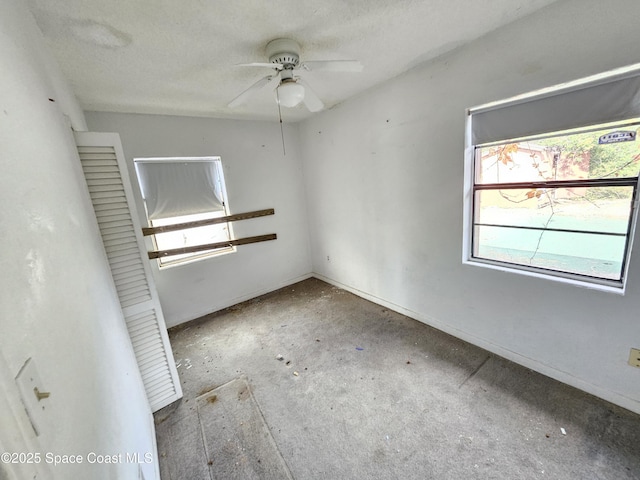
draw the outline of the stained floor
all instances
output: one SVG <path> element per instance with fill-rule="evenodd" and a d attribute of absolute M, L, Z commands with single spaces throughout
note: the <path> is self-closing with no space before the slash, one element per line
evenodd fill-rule
<path fill-rule="evenodd" d="M 316 279 L 311 279 L 171 329 L 170 336 L 184 392 L 183 400 L 155 414 L 162 480 L 181 480 L 245 478 L 247 465 L 235 470 L 233 463 L 220 468 L 206 439 L 227 431 L 213 432 L 198 419 L 197 398 L 237 378 L 245 378 L 277 453 L 294 479 L 305 479 L 640 479 L 640 416 L 519 366 L 427 326 Z M 261 460 L 245 454 L 247 462 Z"/>

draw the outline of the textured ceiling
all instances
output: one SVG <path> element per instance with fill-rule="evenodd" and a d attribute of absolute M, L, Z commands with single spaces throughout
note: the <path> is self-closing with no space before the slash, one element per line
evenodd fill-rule
<path fill-rule="evenodd" d="M 362 73 L 304 72 L 302 76 L 329 108 L 407 70 L 552 3 L 556 0 L 273 0 L 110 0 L 26 0 L 48 43 L 85 110 L 187 115 L 247 119 L 277 119 L 278 113 L 273 91 L 262 90 L 243 106 L 233 109 L 227 106 L 230 101 L 256 81 L 272 72 L 269 68 L 237 67 L 238 63 L 265 62 L 265 45 L 274 38 L 289 37 L 301 44 L 301 60 L 360 60 L 364 66 Z M 299 120 L 312 114 L 303 105 L 282 111 L 285 122 Z"/>

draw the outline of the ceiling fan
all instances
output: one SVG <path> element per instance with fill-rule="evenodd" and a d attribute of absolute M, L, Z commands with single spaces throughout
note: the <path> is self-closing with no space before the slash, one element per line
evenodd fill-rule
<path fill-rule="evenodd" d="M 277 102 L 283 107 L 294 107 L 303 102 L 309 111 L 316 112 L 324 109 L 324 104 L 303 79 L 293 73 L 296 71 L 323 71 L 346 72 L 361 72 L 363 67 L 359 61 L 349 60 L 315 61 L 300 62 L 300 45 L 292 39 L 280 38 L 269 42 L 266 47 L 266 54 L 270 63 L 251 63 L 237 65 L 251 67 L 265 67 L 275 69 L 276 73 L 265 77 L 259 80 L 239 95 L 227 105 L 232 109 L 245 103 L 256 93 L 264 88 L 275 89 Z"/>

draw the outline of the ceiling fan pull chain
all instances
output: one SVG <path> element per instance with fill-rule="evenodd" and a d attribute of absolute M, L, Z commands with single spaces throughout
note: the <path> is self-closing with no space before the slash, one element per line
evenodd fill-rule
<path fill-rule="evenodd" d="M 276 88 L 276 93 L 278 109 L 280 126 L 282 140 L 283 152 L 283 156 L 286 156 L 285 142 L 284 138 L 283 127 L 283 123 L 282 119 L 280 101 L 279 97 L 278 88 Z"/>

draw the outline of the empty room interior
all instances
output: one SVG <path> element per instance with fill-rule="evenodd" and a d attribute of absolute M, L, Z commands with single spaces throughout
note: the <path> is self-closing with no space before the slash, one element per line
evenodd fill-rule
<path fill-rule="evenodd" d="M 640 237 L 637 226 L 640 162 L 640 3 L 633 0 L 462 0 L 206 2 L 0 0 L 0 155 L 2 276 L 0 280 L 0 480 L 92 478 L 133 480 L 266 479 L 640 479 Z"/>

